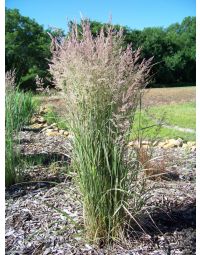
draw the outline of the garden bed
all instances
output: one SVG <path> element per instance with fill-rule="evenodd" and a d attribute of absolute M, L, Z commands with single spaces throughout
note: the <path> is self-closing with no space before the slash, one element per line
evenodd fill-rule
<path fill-rule="evenodd" d="M 195 192 L 195 165 L 196 152 L 179 148 L 166 149 L 154 148 L 154 156 L 162 156 L 166 155 L 169 161 L 166 167 L 168 171 L 176 173 L 177 178 L 153 180 L 148 180 L 148 185 L 156 187 L 152 191 L 152 196 L 138 218 L 138 222 L 141 228 L 137 224 L 126 226 L 127 239 L 115 241 L 111 247 L 105 246 L 101 243 L 93 244 L 85 239 L 83 213 L 80 193 L 76 181 L 76 174 L 67 167 L 71 161 L 64 160 L 64 165 L 57 165 L 55 160 L 49 164 L 29 165 L 26 171 L 26 178 L 27 182 L 13 186 L 6 191 L 6 254 L 109 254 L 130 254 L 134 255 L 145 254 L 153 255 L 176 254 L 195 254 L 195 238 L 196 234 L 195 219 L 196 215 Z M 20 132 L 21 142 L 20 147 L 21 153 L 27 154 L 54 153 L 58 152 L 69 155 L 71 150 L 69 138 L 60 136 L 48 137 L 41 133 L 27 132 Z"/>

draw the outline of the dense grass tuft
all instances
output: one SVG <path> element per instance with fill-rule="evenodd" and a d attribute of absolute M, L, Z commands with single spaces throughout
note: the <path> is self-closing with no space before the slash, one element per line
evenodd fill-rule
<path fill-rule="evenodd" d="M 120 236 L 127 216 L 134 215 L 140 210 L 145 200 L 144 183 L 140 180 L 138 175 L 140 168 L 137 162 L 136 156 L 128 157 L 126 145 L 130 129 L 130 122 L 133 118 L 136 107 L 142 90 L 149 81 L 149 73 L 151 66 L 151 59 L 142 61 L 140 58 L 140 48 L 133 53 L 130 45 L 125 49 L 122 48 L 123 39 L 121 30 L 117 33 L 113 30 L 112 25 L 102 29 L 99 35 L 95 38 L 92 36 L 89 22 L 84 20 L 81 29 L 83 34 L 79 34 L 77 25 L 72 25 L 71 34 L 61 42 L 59 46 L 55 44 L 55 49 L 50 66 L 50 70 L 53 76 L 56 86 L 60 87 L 66 95 L 67 113 L 70 128 L 74 133 L 75 137 L 73 147 L 73 166 L 78 174 L 78 181 L 82 195 L 83 201 L 85 227 L 87 231 L 87 236 L 93 240 L 102 240 L 108 242 Z M 131 196 L 133 203 L 131 214 L 129 211 L 129 205 L 128 201 Z"/>
<path fill-rule="evenodd" d="M 11 89 L 7 89 L 6 92 L 5 108 L 6 116 L 5 129 L 6 147 L 5 170 L 5 182 L 7 187 L 17 182 L 21 177 L 22 172 L 19 168 L 20 164 L 20 156 L 17 152 L 15 147 L 16 147 L 17 132 L 20 131 L 21 127 L 29 122 L 32 115 L 36 108 L 36 102 L 32 99 L 32 94 L 28 92 L 26 93 L 19 91 L 16 87 Z"/>

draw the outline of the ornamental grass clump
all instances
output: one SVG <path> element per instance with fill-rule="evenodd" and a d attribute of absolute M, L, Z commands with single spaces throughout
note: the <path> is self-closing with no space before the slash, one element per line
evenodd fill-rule
<path fill-rule="evenodd" d="M 72 25 L 69 35 L 58 43 L 54 37 L 53 56 L 50 65 L 50 70 L 54 80 L 55 84 L 63 90 L 66 97 L 67 113 L 67 117 L 74 135 L 73 152 L 73 165 L 78 174 L 78 179 L 83 199 L 84 217 L 84 222 L 88 237 L 94 240 L 100 240 L 109 241 L 119 237 L 122 232 L 123 227 L 127 214 L 134 215 L 141 209 L 145 196 L 144 187 L 138 179 L 139 165 L 135 158 L 128 158 L 126 153 L 127 149 L 126 145 L 135 110 L 142 91 L 148 82 L 152 59 L 140 61 L 140 49 L 133 52 L 130 44 L 127 48 L 123 48 L 123 30 L 116 32 L 111 25 L 102 28 L 100 34 L 94 37 L 91 32 L 89 23 L 86 19 L 81 22 L 81 32 L 76 24 Z M 128 202 L 131 197 L 133 207 L 130 214 Z"/>
<path fill-rule="evenodd" d="M 5 85 L 6 89 L 5 102 L 5 141 L 6 139 L 5 146 L 5 181 L 6 187 L 10 186 L 18 181 L 22 178 L 22 173 L 21 162 L 19 153 L 17 153 L 16 148 L 17 133 L 19 132 L 23 125 L 28 123 L 32 115 L 36 109 L 36 103 L 32 96 L 30 92 L 25 93 L 21 91 L 16 87 L 15 78 L 15 71 L 7 71 L 5 77 Z"/>

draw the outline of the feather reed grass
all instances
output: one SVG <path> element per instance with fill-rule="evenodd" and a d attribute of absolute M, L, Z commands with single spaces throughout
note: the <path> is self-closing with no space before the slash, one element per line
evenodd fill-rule
<path fill-rule="evenodd" d="M 93 240 L 97 240 L 105 242 L 109 242 L 121 236 L 128 209 L 128 202 L 131 198 L 133 202 L 132 215 L 134 215 L 141 210 L 142 206 L 145 202 L 144 182 L 138 179 L 138 174 L 141 169 L 136 157 L 128 156 L 127 151 L 127 142 L 130 131 L 130 124 L 133 120 L 135 111 L 142 91 L 149 81 L 149 74 L 151 67 L 152 59 L 146 60 L 140 58 L 141 48 L 133 52 L 130 44 L 127 48 L 123 48 L 123 31 L 115 32 L 111 24 L 101 29 L 100 34 L 95 37 L 92 35 L 89 22 L 82 19 L 80 31 L 76 23 L 72 25 L 70 34 L 58 43 L 54 39 L 53 56 L 50 63 L 50 71 L 54 79 L 55 85 L 63 90 L 66 96 L 67 116 L 71 129 L 74 133 L 73 156 L 73 165 L 78 174 L 78 178 L 83 201 L 85 227 L 89 238 Z"/>

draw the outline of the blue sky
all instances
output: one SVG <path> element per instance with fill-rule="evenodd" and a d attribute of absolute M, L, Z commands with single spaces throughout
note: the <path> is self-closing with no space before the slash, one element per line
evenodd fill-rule
<path fill-rule="evenodd" d="M 78 22 L 80 19 L 80 12 L 86 17 L 90 18 L 91 20 L 95 20 L 103 22 L 107 22 L 112 14 L 112 23 L 127 26 L 133 29 L 142 29 L 146 27 L 158 26 L 165 27 L 173 23 L 182 21 L 185 16 L 196 16 L 196 0 L 122 0 L 82 0 L 5 0 L 5 6 L 12 9 L 15 8 L 19 9 L 21 14 L 34 19 L 40 24 L 47 28 L 48 26 L 60 28 L 66 30 L 67 24 L 67 19 L 72 20 L 76 19 Z"/>

